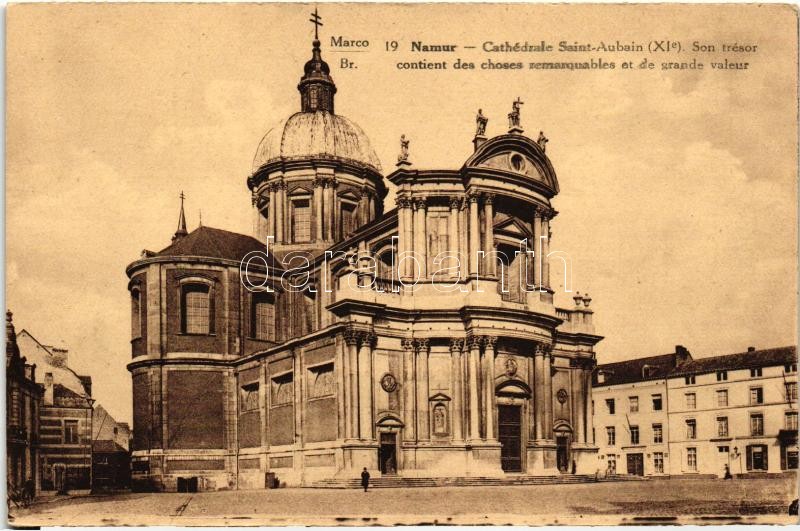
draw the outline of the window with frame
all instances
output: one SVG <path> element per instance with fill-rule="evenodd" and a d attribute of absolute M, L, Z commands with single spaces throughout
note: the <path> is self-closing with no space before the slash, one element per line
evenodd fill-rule
<path fill-rule="evenodd" d="M 751 436 L 764 436 L 764 431 L 763 414 L 757 413 L 755 414 L 751 414 L 750 416 Z"/>
<path fill-rule="evenodd" d="M 79 442 L 78 425 L 78 420 L 65 420 L 64 425 L 63 440 L 64 444 L 76 444 Z"/>
<path fill-rule="evenodd" d="M 786 394 L 786 401 L 796 402 L 798 398 L 797 387 L 797 382 L 788 382 L 785 384 Z"/>
<path fill-rule="evenodd" d="M 685 396 L 686 409 L 696 409 L 696 393 L 686 393 Z"/>
<path fill-rule="evenodd" d="M 615 427 L 611 426 L 613 427 L 606 427 L 607 437 L 607 446 L 615 446 Z"/>
<path fill-rule="evenodd" d="M 356 220 L 357 208 L 356 204 L 348 201 L 342 200 L 340 210 L 340 237 L 344 238 L 353 233 L 357 226 Z"/>
<path fill-rule="evenodd" d="M 293 242 L 307 242 L 311 241 L 311 211 L 309 199 L 295 199 L 291 201 L 292 207 L 292 238 Z"/>
<path fill-rule="evenodd" d="M 798 412 L 785 412 L 785 421 L 784 425 L 786 430 L 794 431 L 798 431 Z"/>
<path fill-rule="evenodd" d="M 633 396 L 629 397 L 629 410 L 632 414 L 639 411 L 639 405 L 638 396 Z"/>
<path fill-rule="evenodd" d="M 727 381 L 727 371 L 725 370 L 721 370 L 716 372 L 716 375 L 717 381 Z"/>
<path fill-rule="evenodd" d="M 727 389 L 716 390 L 717 402 L 717 407 L 728 407 L 728 393 Z"/>
<path fill-rule="evenodd" d="M 334 395 L 336 390 L 336 384 L 334 376 L 334 363 L 326 363 L 326 364 L 308 368 L 308 392 L 309 398 L 320 398 Z"/>
<path fill-rule="evenodd" d="M 259 384 L 256 382 L 241 386 L 240 391 L 240 411 L 245 412 L 258 410 L 259 404 Z"/>
<path fill-rule="evenodd" d="M 662 424 L 658 423 L 652 425 L 653 435 L 653 443 L 660 444 L 658 443 L 663 443 L 663 429 Z"/>
<path fill-rule="evenodd" d="M 757 377 L 761 377 L 762 375 L 762 369 L 761 367 L 757 367 L 755 368 L 751 368 L 750 371 L 750 377 L 752 378 Z"/>
<path fill-rule="evenodd" d="M 692 472 L 697 471 L 697 448 L 691 447 L 686 449 L 687 463 L 687 470 Z"/>
<path fill-rule="evenodd" d="M 750 389 L 750 405 L 754 405 L 763 404 L 763 387 L 754 387 Z"/>
<path fill-rule="evenodd" d="M 616 474 L 616 455 L 612 454 L 608 454 L 610 455 L 607 455 L 607 469 L 609 474 Z"/>
<path fill-rule="evenodd" d="M 663 406 L 662 398 L 662 394 L 653 394 L 652 397 L 652 401 L 653 411 L 661 411 Z"/>
<path fill-rule="evenodd" d="M 748 445 L 746 448 L 746 467 L 748 471 L 755 470 L 768 471 L 768 451 L 766 445 Z"/>
<path fill-rule="evenodd" d="M 608 414 L 613 415 L 615 414 L 615 399 L 607 399 L 605 400 L 608 413 Z"/>
<path fill-rule="evenodd" d="M 664 454 L 661 452 L 654 452 L 653 456 L 654 472 L 658 474 L 664 473 Z"/>
<path fill-rule="evenodd" d="M 793 363 L 789 364 L 784 365 L 784 372 L 787 373 L 796 373 L 797 371 L 797 363 Z"/>
<path fill-rule="evenodd" d="M 687 419 L 685 423 L 686 425 L 686 435 L 687 439 L 696 439 L 697 431 L 696 419 Z"/>
<path fill-rule="evenodd" d="M 131 292 L 131 311 L 132 339 L 136 339 L 142 337 L 141 293 L 138 288 L 134 288 Z"/>
<path fill-rule="evenodd" d="M 454 261 L 450 258 L 445 259 L 440 256 L 441 262 L 437 265 L 433 265 L 433 259 L 443 253 L 447 253 L 455 250 L 450 248 L 449 243 L 449 236 L 448 232 L 450 211 L 448 207 L 434 206 L 430 206 L 427 211 L 427 218 L 426 227 L 428 231 L 427 238 L 428 256 L 434 271 L 454 265 Z"/>
<path fill-rule="evenodd" d="M 182 333 L 187 334 L 209 334 L 211 331 L 210 287 L 205 284 L 195 283 L 183 284 L 181 289 L 182 325 Z"/>
<path fill-rule="evenodd" d="M 640 440 L 639 433 L 639 427 L 637 426 L 630 426 L 630 434 L 631 444 L 634 445 L 638 445 Z"/>
<path fill-rule="evenodd" d="M 728 437 L 728 417 L 716 417 L 717 427 L 717 433 L 718 437 Z"/>
<path fill-rule="evenodd" d="M 293 373 L 289 372 L 272 378 L 271 383 L 271 405 L 272 407 L 285 405 L 293 403 L 294 397 L 294 392 Z"/>
<path fill-rule="evenodd" d="M 685 384 L 688 385 L 693 385 L 696 383 L 696 379 L 694 375 L 689 375 L 691 376 L 685 376 Z"/>
<path fill-rule="evenodd" d="M 274 297 L 272 294 L 265 292 L 252 293 L 251 300 L 251 336 L 256 339 L 273 341 L 275 338 L 275 320 Z"/>

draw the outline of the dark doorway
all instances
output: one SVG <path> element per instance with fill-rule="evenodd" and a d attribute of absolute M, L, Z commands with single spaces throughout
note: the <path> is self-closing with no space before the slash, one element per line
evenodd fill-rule
<path fill-rule="evenodd" d="M 643 455 L 644 454 L 640 453 L 627 454 L 627 471 L 629 475 L 644 476 L 643 463 Z"/>
<path fill-rule="evenodd" d="M 193 477 L 187 478 L 179 477 L 177 480 L 177 491 L 180 492 L 196 493 L 198 490 L 198 477 Z"/>
<path fill-rule="evenodd" d="M 396 433 L 381 433 L 380 437 L 379 460 L 380 470 L 382 474 L 396 474 L 397 470 Z"/>
<path fill-rule="evenodd" d="M 557 466 L 558 470 L 565 473 L 570 470 L 569 453 L 569 436 L 565 435 L 560 435 L 556 437 L 557 453 Z"/>
<path fill-rule="evenodd" d="M 522 447 L 521 435 L 522 431 L 521 426 L 521 406 L 498 405 L 498 422 L 499 440 L 501 444 L 501 465 L 504 472 L 518 472 L 522 471 L 521 447 Z"/>

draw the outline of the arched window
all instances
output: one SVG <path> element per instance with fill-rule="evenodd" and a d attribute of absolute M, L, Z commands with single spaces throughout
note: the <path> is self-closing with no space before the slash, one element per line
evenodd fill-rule
<path fill-rule="evenodd" d="M 357 204 L 352 201 L 341 197 L 340 204 L 340 238 L 346 238 L 356 230 L 357 226 Z"/>
<path fill-rule="evenodd" d="M 193 283 L 182 285 L 181 292 L 182 326 L 182 333 L 187 334 L 207 334 L 211 333 L 211 315 L 210 288 L 207 284 Z"/>
<path fill-rule="evenodd" d="M 131 289 L 131 315 L 132 339 L 136 339 L 141 337 L 142 322 L 141 315 L 141 294 L 138 288 Z"/>
<path fill-rule="evenodd" d="M 275 322 L 274 299 L 272 294 L 264 292 L 252 293 L 251 320 L 251 336 L 256 339 L 273 341 L 275 337 Z"/>

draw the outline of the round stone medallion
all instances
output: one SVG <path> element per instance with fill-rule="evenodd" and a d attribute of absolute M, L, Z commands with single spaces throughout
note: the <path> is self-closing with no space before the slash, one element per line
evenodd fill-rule
<path fill-rule="evenodd" d="M 395 377 L 391 373 L 387 373 L 382 376 L 380 382 L 383 390 L 388 393 L 395 391 L 397 387 L 397 382 Z"/>
<path fill-rule="evenodd" d="M 505 360 L 505 372 L 508 377 L 513 377 L 517 373 L 518 367 L 516 360 L 510 357 Z"/>
<path fill-rule="evenodd" d="M 568 397 L 568 394 L 566 390 L 562 388 L 557 391 L 557 397 L 558 401 L 562 404 L 566 402 Z"/>

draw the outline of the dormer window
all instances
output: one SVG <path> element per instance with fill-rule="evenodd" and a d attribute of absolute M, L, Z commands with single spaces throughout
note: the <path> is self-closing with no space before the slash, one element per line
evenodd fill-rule
<path fill-rule="evenodd" d="M 186 283 L 181 286 L 181 332 L 185 334 L 207 335 L 213 333 L 212 320 L 211 295 L 211 288 L 208 284 L 200 283 Z"/>
<path fill-rule="evenodd" d="M 598 371 L 597 376 L 597 380 L 598 384 L 600 384 L 605 383 L 606 377 L 605 372 L 601 371 Z"/>

